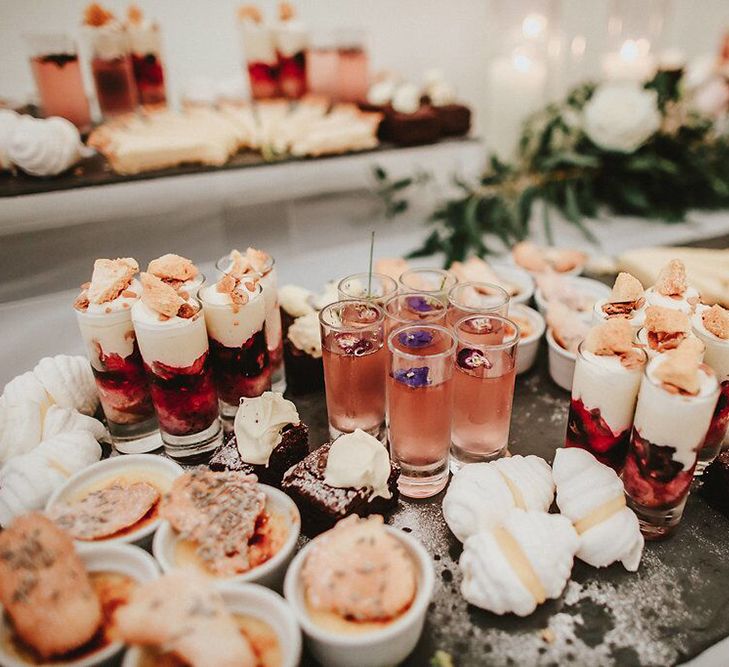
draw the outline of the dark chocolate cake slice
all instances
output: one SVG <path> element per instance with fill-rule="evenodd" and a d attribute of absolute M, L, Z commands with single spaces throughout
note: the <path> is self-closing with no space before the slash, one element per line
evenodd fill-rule
<path fill-rule="evenodd" d="M 368 488 L 338 488 L 327 485 L 324 481 L 327 462 L 331 443 L 326 443 L 311 453 L 303 460 L 286 472 L 281 487 L 297 504 L 301 512 L 303 525 L 312 532 L 320 532 L 333 526 L 337 521 L 351 514 L 362 516 L 374 513 L 384 514 L 395 508 L 399 497 L 397 482 L 400 472 L 399 466 L 392 461 L 388 485 L 391 495 L 389 499 L 378 497 L 371 499 L 372 490 Z"/>
<path fill-rule="evenodd" d="M 729 451 L 724 451 L 707 467 L 702 476 L 703 483 L 699 492 L 702 497 L 713 507 L 729 518 Z"/>
<path fill-rule="evenodd" d="M 272 452 L 268 466 L 248 464 L 241 459 L 234 433 L 227 434 L 223 442 L 213 455 L 208 466 L 214 471 L 236 471 L 256 474 L 260 482 L 274 486 L 280 486 L 284 474 L 287 470 L 301 461 L 306 457 L 309 451 L 308 444 L 308 428 L 305 424 L 301 423 L 297 425 L 289 424 L 282 429 L 282 441 Z"/>

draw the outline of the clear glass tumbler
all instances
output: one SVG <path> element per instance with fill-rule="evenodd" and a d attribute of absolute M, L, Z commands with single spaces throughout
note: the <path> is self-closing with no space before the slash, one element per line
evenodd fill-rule
<path fill-rule="evenodd" d="M 373 300 L 380 305 L 384 306 L 385 301 L 397 293 L 398 289 L 397 282 L 392 278 L 384 274 L 376 273 L 361 272 L 346 277 L 340 281 L 337 287 L 340 299 L 369 299 Z"/>
<path fill-rule="evenodd" d="M 448 311 L 446 320 L 449 326 L 454 326 L 461 318 L 471 315 L 490 313 L 507 316 L 510 298 L 509 294 L 502 288 L 495 284 L 482 282 L 457 283 L 448 293 Z"/>
<path fill-rule="evenodd" d="M 415 292 L 437 297 L 447 304 L 448 302 L 448 294 L 452 288 L 457 284 L 457 278 L 447 271 L 440 269 L 417 268 L 407 270 L 401 274 L 399 281 L 402 291 Z"/>
<path fill-rule="evenodd" d="M 424 323 L 444 325 L 447 307 L 440 298 L 416 292 L 404 292 L 391 297 L 384 303 L 386 332 L 388 336 L 395 328 L 409 324 Z"/>

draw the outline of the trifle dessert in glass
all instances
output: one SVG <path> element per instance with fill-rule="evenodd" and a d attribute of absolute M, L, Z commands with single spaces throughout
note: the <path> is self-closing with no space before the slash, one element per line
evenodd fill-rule
<path fill-rule="evenodd" d="M 645 313 L 645 318 L 643 327 L 637 331 L 637 341 L 646 349 L 649 359 L 676 348 L 686 339 L 694 337 L 691 328 L 691 321 L 689 315 L 678 310 L 657 306 L 647 306 Z"/>
<path fill-rule="evenodd" d="M 326 306 L 319 313 L 329 429 L 332 439 L 343 433 L 352 433 L 358 428 L 378 438 L 382 438 L 385 416 L 385 382 L 387 358 L 384 331 L 384 312 L 377 304 L 363 300 L 343 300 Z"/>
<path fill-rule="evenodd" d="M 693 313 L 700 300 L 699 292 L 688 284 L 685 266 L 680 260 L 674 259 L 662 268 L 654 286 L 644 291 L 647 305 L 677 310 L 689 315 Z"/>
<path fill-rule="evenodd" d="M 719 394 L 719 386 L 715 373 L 701 362 L 700 342 L 692 338 L 677 348 L 655 358 L 647 364 L 639 393 L 630 445 L 622 473 L 628 504 L 638 516 L 643 534 L 650 539 L 658 539 L 671 533 L 680 521 L 690 488 L 699 449 L 704 441 L 710 426 Z"/>
<path fill-rule="evenodd" d="M 621 318 L 608 320 L 592 328 L 579 346 L 573 380 L 565 446 L 582 448 L 593 454 L 600 462 L 610 466 L 618 471 L 622 468 L 628 448 L 638 394 L 647 358 L 646 352 L 633 344 L 633 329 L 627 320 Z"/>
<path fill-rule="evenodd" d="M 90 283 L 86 284 L 74 303 L 77 319 L 98 388 L 100 400 L 115 447 L 126 454 L 152 450 L 160 446 L 159 439 L 147 438 L 158 430 L 149 387 L 132 322 L 131 307 L 141 298 L 142 286 L 135 278 L 139 266 L 133 258 L 96 259 Z"/>
<path fill-rule="evenodd" d="M 295 319 L 287 330 L 284 342 L 284 348 L 286 379 L 287 388 L 293 395 L 301 395 L 324 390 L 324 376 L 322 354 L 321 336 L 318 315 L 315 311 Z"/>
<path fill-rule="evenodd" d="M 160 29 L 158 24 L 145 18 L 139 7 L 132 4 L 128 9 L 127 16 L 127 29 L 129 37 L 134 76 L 138 91 L 140 104 L 147 106 L 166 106 L 166 99 L 165 80 Z"/>
<path fill-rule="evenodd" d="M 446 304 L 450 290 L 457 284 L 457 279 L 447 271 L 439 269 L 418 268 L 404 271 L 399 277 L 399 281 L 402 291 L 409 291 L 425 294 L 439 298 Z"/>
<path fill-rule="evenodd" d="M 457 283 L 448 293 L 448 307 L 446 319 L 448 325 L 453 326 L 461 319 L 468 315 L 490 313 L 506 316 L 508 312 L 510 298 L 508 293 L 502 288 L 494 284 L 477 282 Z"/>
<path fill-rule="evenodd" d="M 184 296 L 154 275 L 141 273 L 142 297 L 132 308 L 132 317 L 141 353 L 150 383 L 152 397 L 167 454 L 175 458 L 190 459 L 214 450 L 222 441 L 222 430 L 219 418 L 217 393 L 214 380 L 205 321 L 199 301 L 189 296 Z"/>
<path fill-rule="evenodd" d="M 635 332 L 643 326 L 645 318 L 645 299 L 643 286 L 634 276 L 625 272 L 619 272 L 609 297 L 597 301 L 594 306 L 593 322 L 597 324 L 602 321 L 612 319 L 626 319 Z"/>
<path fill-rule="evenodd" d="M 257 7 L 250 5 L 243 5 L 238 11 L 238 20 L 239 28 L 245 60 L 244 67 L 247 71 L 250 85 L 251 95 L 254 100 L 272 98 L 280 94 L 278 82 L 278 65 L 273 33 L 270 27 L 264 24 L 260 11 Z"/>
<path fill-rule="evenodd" d="M 340 299 L 371 299 L 383 306 L 388 299 L 397 293 L 398 289 L 398 284 L 393 278 L 384 274 L 363 272 L 353 274 L 342 279 L 338 284 L 337 288 Z"/>
<path fill-rule="evenodd" d="M 447 310 L 447 306 L 440 298 L 416 292 L 403 292 L 391 297 L 384 304 L 385 316 L 385 326 L 387 336 L 394 329 L 408 324 L 425 323 L 444 325 Z"/>
<path fill-rule="evenodd" d="M 296 19 L 294 9 L 290 3 L 282 1 L 279 5 L 279 21 L 274 30 L 274 41 L 276 49 L 278 68 L 278 81 L 280 90 L 285 97 L 291 99 L 301 98 L 307 91 L 306 54 L 308 43 L 308 32 L 306 27 L 301 21 Z"/>
<path fill-rule="evenodd" d="M 444 488 L 448 480 L 454 393 L 453 364 L 456 340 L 451 331 L 439 325 L 413 324 L 395 330 L 388 336 L 389 366 L 387 381 L 387 427 L 392 459 L 401 467 L 401 474 L 398 483 L 401 494 L 410 497 L 431 497 Z"/>
<path fill-rule="evenodd" d="M 235 249 L 217 261 L 216 266 L 222 273 L 227 273 L 237 279 L 247 276 L 260 277 L 266 308 L 266 337 L 271 367 L 271 375 L 272 388 L 276 391 L 284 392 L 286 385 L 283 363 L 283 342 L 281 314 L 278 302 L 277 273 L 273 257 L 264 251 L 248 247 L 244 254 Z"/>
<path fill-rule="evenodd" d="M 60 116 L 69 120 L 82 132 L 91 128 L 91 120 L 88 101 L 85 93 L 76 44 L 72 38 L 64 34 L 31 34 L 26 36 L 30 54 L 32 70 L 44 115 L 48 116 Z"/>
<path fill-rule="evenodd" d="M 155 276 L 172 287 L 179 292 L 183 292 L 189 296 L 196 296 L 205 279 L 205 277 L 191 260 L 175 254 L 168 253 L 148 262 L 147 272 Z"/>
<path fill-rule="evenodd" d="M 362 30 L 354 28 L 341 28 L 336 33 L 337 56 L 338 60 L 336 84 L 334 98 L 340 102 L 359 103 L 366 99 L 369 82 L 369 61 L 366 43 L 367 39 L 366 33 Z"/>
<path fill-rule="evenodd" d="M 702 474 L 704 470 L 718 455 L 726 438 L 729 421 L 729 311 L 718 305 L 710 306 L 698 305 L 692 321 L 694 334 L 705 344 L 704 363 L 714 370 L 721 387 L 721 391 L 707 436 L 698 454 L 696 474 Z"/>
<path fill-rule="evenodd" d="M 85 32 L 88 38 L 92 72 L 97 98 L 102 115 L 106 118 L 135 111 L 138 103 L 138 95 L 133 70 L 128 33 L 112 14 L 97 4 L 92 4 L 86 10 L 84 18 Z"/>
<path fill-rule="evenodd" d="M 212 365 L 219 394 L 221 415 L 227 420 L 232 420 L 237 412 L 241 398 L 251 398 L 259 396 L 271 389 L 271 367 L 266 338 L 266 307 L 263 289 L 257 277 L 249 274 L 238 277 L 226 273 L 218 282 L 204 287 L 200 293 L 208 334 Z"/>
<path fill-rule="evenodd" d="M 496 314 L 467 315 L 452 326 L 457 342 L 453 383 L 454 396 L 450 469 L 455 473 L 465 464 L 494 460 L 507 451 L 516 372 L 516 360 L 517 348 L 520 338 L 520 329 L 513 321 Z"/>

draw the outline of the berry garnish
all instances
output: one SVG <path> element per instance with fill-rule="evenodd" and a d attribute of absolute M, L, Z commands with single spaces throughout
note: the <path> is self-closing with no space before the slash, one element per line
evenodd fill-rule
<path fill-rule="evenodd" d="M 481 351 L 476 349 L 464 348 L 457 354 L 457 364 L 462 368 L 469 370 L 473 370 L 482 367 L 489 369 L 493 367 L 489 360 Z"/>
<path fill-rule="evenodd" d="M 423 313 L 429 312 L 435 309 L 436 307 L 430 300 L 423 296 L 411 296 L 406 298 L 407 307 L 414 312 Z"/>
<path fill-rule="evenodd" d="M 372 341 L 366 339 L 360 338 L 356 335 L 351 333 L 343 333 L 336 336 L 336 342 L 346 355 L 362 356 L 371 351 L 373 347 Z"/>
<path fill-rule="evenodd" d="M 433 341 L 433 333 L 430 331 L 420 329 L 416 330 L 401 332 L 398 336 L 399 343 L 403 346 L 409 348 L 422 348 L 430 345 Z"/>
<path fill-rule="evenodd" d="M 427 366 L 397 370 L 393 371 L 393 378 L 397 381 L 402 383 L 412 388 L 421 388 L 430 385 L 429 370 Z"/>

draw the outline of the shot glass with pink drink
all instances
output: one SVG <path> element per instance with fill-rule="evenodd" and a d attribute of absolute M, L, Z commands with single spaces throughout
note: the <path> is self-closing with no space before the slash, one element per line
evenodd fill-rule
<path fill-rule="evenodd" d="M 402 273 L 399 279 L 399 283 L 402 291 L 410 291 L 437 297 L 447 304 L 449 291 L 457 284 L 457 278 L 447 271 L 440 269 L 418 268 L 414 269 L 410 269 Z"/>
<path fill-rule="evenodd" d="M 338 284 L 337 288 L 340 299 L 365 299 L 372 300 L 382 306 L 388 299 L 397 294 L 398 288 L 397 282 L 391 277 L 386 274 L 362 272 L 350 275 L 342 279 Z"/>
<path fill-rule="evenodd" d="M 452 327 L 458 343 L 454 367 L 454 399 L 451 456 L 451 470 L 455 473 L 465 464 L 492 460 L 503 455 L 508 445 L 516 372 L 516 356 L 520 333 L 518 325 L 501 315 L 468 315 L 460 320 Z"/>
<path fill-rule="evenodd" d="M 319 314 L 321 332 L 326 398 L 330 435 L 334 438 L 343 433 L 350 433 L 359 428 L 379 438 L 383 437 L 385 414 L 385 385 L 387 354 L 385 349 L 384 312 L 380 306 L 367 300 L 342 300 L 326 306 Z"/>
<path fill-rule="evenodd" d="M 401 466 L 401 475 L 398 482 L 400 491 L 405 496 L 417 498 L 431 497 L 444 488 L 448 480 L 454 388 L 453 373 L 453 360 L 457 342 L 451 331 L 442 326 L 430 324 L 412 324 L 393 330 L 388 337 L 389 359 L 389 371 L 387 379 L 387 425 L 392 459 Z"/>
<path fill-rule="evenodd" d="M 405 292 L 390 297 L 384 304 L 386 332 L 388 336 L 396 328 L 410 324 L 433 324 L 444 325 L 447 307 L 442 300 L 436 297 L 414 292 Z"/>
<path fill-rule="evenodd" d="M 497 285 L 483 282 L 457 283 L 448 293 L 448 311 L 446 319 L 448 326 L 454 326 L 461 319 L 469 315 L 492 313 L 504 316 L 508 315 L 510 296 L 504 289 Z"/>

